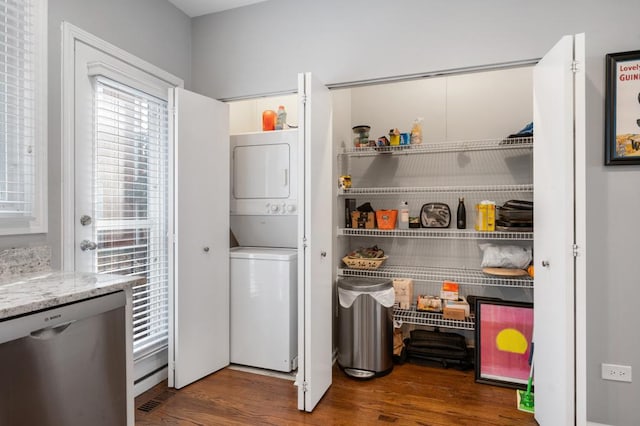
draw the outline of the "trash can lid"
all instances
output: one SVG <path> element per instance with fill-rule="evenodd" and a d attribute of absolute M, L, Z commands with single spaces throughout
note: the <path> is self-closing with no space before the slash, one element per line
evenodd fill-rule
<path fill-rule="evenodd" d="M 364 278 L 346 277 L 338 280 L 338 287 L 347 290 L 351 290 L 361 292 L 372 292 L 384 290 L 393 287 L 391 280 L 387 279 Z"/>

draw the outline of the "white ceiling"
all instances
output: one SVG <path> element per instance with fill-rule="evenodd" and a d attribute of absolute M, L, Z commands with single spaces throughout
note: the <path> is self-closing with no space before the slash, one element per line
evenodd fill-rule
<path fill-rule="evenodd" d="M 262 2 L 267 0 L 168 0 L 190 17 L 196 17 L 202 15 L 218 12 L 225 10 L 236 8 L 252 4 Z"/>

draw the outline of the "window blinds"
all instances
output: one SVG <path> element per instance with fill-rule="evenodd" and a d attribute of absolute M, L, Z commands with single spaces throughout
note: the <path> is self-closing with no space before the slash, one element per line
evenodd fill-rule
<path fill-rule="evenodd" d="M 35 186 L 35 167 L 37 150 L 41 148 L 36 139 L 36 126 L 38 82 L 39 35 L 38 30 L 38 2 L 31 0 L 0 0 L 0 217 L 18 217 L 31 216 L 33 209 Z"/>
<path fill-rule="evenodd" d="M 168 158 L 168 123 L 167 102 L 104 77 L 96 77 L 95 82 L 94 214 L 97 246 L 96 253 L 96 268 L 98 273 L 112 273 L 145 277 L 145 284 L 134 287 L 133 294 L 134 359 L 138 359 L 167 346 L 168 332 Z"/>

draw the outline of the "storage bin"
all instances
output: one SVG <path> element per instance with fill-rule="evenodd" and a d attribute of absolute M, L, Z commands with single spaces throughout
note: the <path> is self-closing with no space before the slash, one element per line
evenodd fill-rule
<path fill-rule="evenodd" d="M 388 230 L 395 229 L 398 211 L 396 210 L 376 210 L 376 217 L 377 225 L 379 229 L 384 229 Z"/>

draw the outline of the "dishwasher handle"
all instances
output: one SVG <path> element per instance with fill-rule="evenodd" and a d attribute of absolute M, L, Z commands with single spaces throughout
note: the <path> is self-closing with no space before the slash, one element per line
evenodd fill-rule
<path fill-rule="evenodd" d="M 72 324 L 77 320 L 73 320 L 68 322 L 67 322 L 54 327 L 47 327 L 37 330 L 31 332 L 30 336 L 35 339 L 45 340 L 50 339 L 57 336 L 61 334 Z"/>

